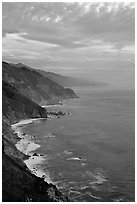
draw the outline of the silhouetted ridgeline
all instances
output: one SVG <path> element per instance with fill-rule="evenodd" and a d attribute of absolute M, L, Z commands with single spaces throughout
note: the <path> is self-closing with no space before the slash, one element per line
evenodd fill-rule
<path fill-rule="evenodd" d="M 32 71 L 24 67 L 19 68 L 9 64 L 3 61 L 2 66 L 3 70 L 2 95 L 2 133 L 3 131 L 2 140 L 2 146 L 3 144 L 2 153 L 2 191 L 2 200 L 9 202 L 37 201 L 42 202 L 51 201 L 68 201 L 68 197 L 64 196 L 53 184 L 49 184 L 45 182 L 42 178 L 39 178 L 32 174 L 31 173 L 23 161 L 27 156 L 17 150 L 15 145 L 19 139 L 16 134 L 14 134 L 10 125 L 22 119 L 33 118 L 47 118 L 47 113 L 46 109 L 41 107 L 39 104 L 51 104 L 57 103 L 63 99 L 76 98 L 76 94 L 70 89 L 66 89 L 60 85 L 49 79 L 43 76 L 36 71 Z"/>

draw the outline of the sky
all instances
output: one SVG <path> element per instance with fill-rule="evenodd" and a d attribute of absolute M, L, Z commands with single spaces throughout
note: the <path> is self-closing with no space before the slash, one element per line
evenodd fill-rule
<path fill-rule="evenodd" d="M 88 79 L 111 83 L 112 85 L 134 88 L 135 48 L 135 2 L 124 3 L 122 2 L 99 3 L 95 2 L 69 2 L 47 2 L 43 3 L 33 2 L 2 2 L 2 57 L 4 61 L 17 63 L 21 62 L 32 67 L 55 72 L 60 74 L 78 77 L 83 77 Z"/>

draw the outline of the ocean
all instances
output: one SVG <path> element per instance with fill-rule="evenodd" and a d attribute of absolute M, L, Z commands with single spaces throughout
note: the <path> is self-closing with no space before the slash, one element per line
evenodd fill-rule
<path fill-rule="evenodd" d="M 135 201 L 135 154 L 135 98 L 133 90 L 114 90 L 98 87 L 98 88 L 87 86 L 89 87 L 78 87 L 73 89 L 78 94 L 80 98 L 72 100 L 64 101 L 64 105 L 46 107 L 48 111 L 60 111 L 70 113 L 64 116 L 56 117 L 45 120 L 37 120 L 22 127 L 22 131 L 37 144 L 39 144 L 39 148 L 33 152 L 35 152 L 44 155 L 44 161 L 36 167 L 46 172 L 51 181 L 60 189 L 60 191 L 68 195 L 74 201 L 106 202 L 117 201 Z"/>

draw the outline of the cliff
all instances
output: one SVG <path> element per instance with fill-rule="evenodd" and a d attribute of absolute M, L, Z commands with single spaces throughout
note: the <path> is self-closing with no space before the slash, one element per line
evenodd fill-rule
<path fill-rule="evenodd" d="M 55 104 L 65 99 L 75 98 L 77 97 L 73 90 L 69 88 L 65 88 L 47 77 L 44 76 L 40 74 L 37 70 L 29 69 L 28 67 L 24 66 L 20 67 L 20 68 L 5 62 L 3 62 L 2 65 L 2 74 L 3 80 L 11 85 L 13 85 L 19 92 L 37 103 L 41 105 L 50 104 Z"/>
<path fill-rule="evenodd" d="M 47 118 L 47 113 L 46 109 L 41 107 L 40 105 L 36 103 L 35 97 L 38 96 L 40 97 L 38 101 L 44 100 L 49 101 L 49 99 L 45 98 L 44 91 L 44 87 L 42 90 L 42 81 L 38 84 L 38 80 L 44 80 L 39 74 L 31 72 L 25 69 L 19 69 L 19 76 L 17 70 L 11 69 L 9 68 L 9 64 L 4 63 L 4 69 L 2 87 L 2 202 L 22 202 L 26 201 L 41 202 L 64 202 L 68 201 L 68 197 L 64 195 L 57 189 L 55 185 L 46 183 L 42 178 L 39 178 L 32 174 L 23 161 L 25 159 L 29 157 L 18 151 L 15 145 L 19 139 L 17 135 L 13 131 L 10 125 L 22 119 L 31 118 Z M 51 91 L 57 90 L 57 88 L 54 89 L 54 84 L 58 87 L 60 87 L 52 82 L 51 86 L 53 86 L 50 90 Z M 48 92 L 50 98 L 52 98 L 52 93 Z M 48 82 L 48 86 L 50 86 L 49 81 Z M 36 79 L 38 75 L 37 82 Z"/>
<path fill-rule="evenodd" d="M 16 161 L 15 157 L 8 156 L 3 149 L 2 160 L 3 158 L 2 165 L 2 170 L 3 174 L 2 185 L 3 186 L 2 191 L 2 201 L 5 202 L 23 202 L 27 201 L 38 202 L 63 202 L 68 201 L 67 197 L 63 196 L 59 191 L 53 184 L 49 184 L 45 182 L 42 178 L 39 178 L 29 172 L 24 164 L 21 159 L 18 158 L 18 161 Z"/>
<path fill-rule="evenodd" d="M 8 82 L 3 81 L 2 84 L 2 104 L 3 116 L 4 116 L 12 122 L 13 121 L 14 121 L 25 118 L 31 118 L 42 117 L 46 118 L 47 117 L 47 113 L 46 110 L 20 93 L 18 91 L 14 86 L 7 83 Z"/>

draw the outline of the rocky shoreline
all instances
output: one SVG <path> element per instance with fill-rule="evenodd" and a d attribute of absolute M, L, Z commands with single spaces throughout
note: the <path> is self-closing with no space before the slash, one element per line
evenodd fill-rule
<path fill-rule="evenodd" d="M 31 136 L 31 138 L 28 138 L 26 134 L 22 132 L 22 126 L 26 125 L 27 124 L 32 123 L 39 120 L 45 120 L 45 118 L 37 118 L 35 119 L 28 119 L 22 120 L 12 125 L 11 126 L 11 127 L 14 132 L 15 135 L 16 133 L 20 141 L 17 141 L 16 145 L 15 145 L 17 149 L 25 155 L 27 159 L 24 160 L 24 162 L 32 174 L 36 175 L 38 177 L 43 178 L 45 182 L 54 184 L 52 180 L 50 179 L 49 172 L 45 172 L 39 168 L 37 166 L 42 163 L 46 160 L 46 155 L 36 153 L 35 150 L 36 150 L 41 146 L 33 141 L 34 138 L 35 140 L 35 136 Z M 69 114 L 71 113 L 66 113 L 61 111 L 55 112 L 52 111 L 48 112 L 47 110 L 47 119 L 52 119 L 50 118 L 55 117 L 59 118 L 62 116 L 64 116 Z"/>
<path fill-rule="evenodd" d="M 32 138 L 28 138 L 26 134 L 23 133 L 21 129 L 22 129 L 22 125 L 25 125 L 33 122 L 37 120 L 45 120 L 43 119 L 31 119 L 29 120 L 23 120 L 19 122 L 12 125 L 12 130 L 13 128 L 14 133 L 16 133 L 20 139 L 17 143 L 16 146 L 18 150 L 27 156 L 28 156 L 28 158 L 24 160 L 24 162 L 29 170 L 30 170 L 32 174 L 36 175 L 38 177 L 43 178 L 44 181 L 50 184 L 50 183 L 54 184 L 53 183 L 49 176 L 48 172 L 45 172 L 41 170 L 38 166 L 40 164 L 45 160 L 46 160 L 46 155 L 35 153 L 35 149 L 36 150 L 41 146 L 32 141 L 35 137 L 33 136 L 30 137 Z"/>
<path fill-rule="evenodd" d="M 29 123 L 33 122 L 37 120 L 45 120 L 45 118 L 35 118 L 33 119 L 26 119 L 22 120 L 17 123 L 10 125 L 9 129 L 13 137 L 14 134 L 15 139 L 14 143 L 15 143 L 14 149 L 8 146 L 7 141 L 5 138 L 5 134 L 3 134 L 3 150 L 2 154 L 3 158 L 3 174 L 6 175 L 6 182 L 3 178 L 3 201 L 18 202 L 35 202 L 33 201 L 40 202 L 67 202 L 71 200 L 65 195 L 63 195 L 51 181 L 47 174 L 39 169 L 37 169 L 36 165 L 41 163 L 44 159 L 44 155 L 34 153 L 34 151 L 40 146 L 27 138 L 25 134 L 21 130 L 22 126 Z M 9 171 L 12 172 L 12 178 L 9 179 Z M 18 183 L 19 192 L 14 183 Z M 12 179 L 15 179 L 13 185 Z M 10 192 L 7 190 L 11 187 Z M 5 185 L 8 185 L 6 190 Z M 12 154 L 14 156 L 11 156 L 11 152 Z"/>
<path fill-rule="evenodd" d="M 46 159 L 46 155 L 36 153 L 35 150 L 36 150 L 41 146 L 33 141 L 34 138 L 35 140 L 35 136 L 31 136 L 30 139 L 24 132 L 23 134 L 22 128 L 23 126 L 36 121 L 41 120 L 45 120 L 45 118 L 34 118 L 32 119 L 25 119 L 11 125 L 11 129 L 13 130 L 14 134 L 16 134 L 19 139 L 16 144 L 15 147 L 16 145 L 17 150 L 24 154 L 25 158 L 24 156 L 23 162 L 26 166 L 30 172 L 30 173 L 43 180 L 44 182 L 49 184 L 50 186 L 51 184 L 56 187 L 56 186 L 50 177 L 50 174 L 47 168 L 47 171 L 43 171 L 40 167 L 40 166 Z M 47 110 L 47 116 L 46 120 L 55 117 L 60 118 L 58 117 L 64 116 L 69 114 L 71 113 L 65 113 L 61 111 L 55 112 L 50 111 L 49 113 Z M 67 201 L 71 201 L 71 200 L 67 195 L 63 195 L 63 197 L 66 199 L 62 202 Z"/>

